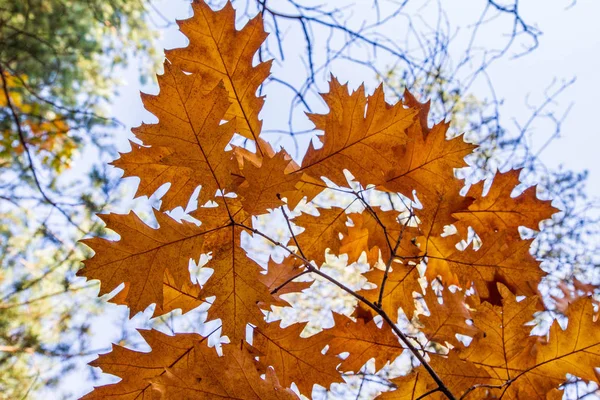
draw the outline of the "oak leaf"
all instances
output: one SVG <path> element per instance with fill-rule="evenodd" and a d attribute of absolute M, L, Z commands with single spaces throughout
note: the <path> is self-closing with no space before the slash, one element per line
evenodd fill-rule
<path fill-rule="evenodd" d="M 246 338 L 246 326 L 249 322 L 255 326 L 264 326 L 264 316 L 259 308 L 259 304 L 272 304 L 274 300 L 267 288 L 260 280 L 262 268 L 256 262 L 249 258 L 245 251 L 241 248 L 240 239 L 242 228 L 233 225 L 210 234 L 206 240 L 204 251 L 212 254 L 211 260 L 206 264 L 206 268 L 212 268 L 214 272 L 202 287 L 202 295 L 206 297 L 217 296 L 208 311 L 209 319 L 221 319 L 223 327 L 223 334 L 227 335 L 233 343 Z"/>
<path fill-rule="evenodd" d="M 263 364 L 272 366 L 284 386 L 288 387 L 294 382 L 302 394 L 311 395 L 314 383 L 328 388 L 332 383 L 344 382 L 337 368 L 341 361 L 335 354 L 322 354 L 323 349 L 328 345 L 329 337 L 324 331 L 304 339 L 301 334 L 307 323 L 297 323 L 282 329 L 277 323 L 269 323 L 266 327 L 254 329 L 252 344 L 262 356 L 258 357 Z"/>
<path fill-rule="evenodd" d="M 340 252 L 349 254 L 349 262 L 357 261 L 362 252 L 366 252 L 371 265 L 378 261 L 379 253 L 375 248 L 381 252 L 381 257 L 384 263 L 389 262 L 392 253 L 399 254 L 406 259 L 411 259 L 419 254 L 419 248 L 412 242 L 417 232 L 414 227 L 409 226 L 411 219 L 395 210 L 383 210 L 379 207 L 371 207 L 361 213 L 348 214 L 353 223 L 352 227 L 347 228 L 348 233 L 342 240 Z"/>
<path fill-rule="evenodd" d="M 598 376 L 595 367 L 600 365 L 600 344 L 599 325 L 591 298 L 583 298 L 570 305 L 567 315 L 569 319 L 567 328 L 563 330 L 555 320 L 552 326 L 547 341 L 541 339 L 535 342 L 533 346 L 525 350 L 516 360 L 511 371 L 511 378 L 508 384 L 493 392 L 508 399 L 530 398 L 535 399 L 545 399 L 555 394 L 556 388 L 564 382 L 567 374 L 572 374 L 588 382 L 598 382 Z"/>
<path fill-rule="evenodd" d="M 159 119 L 158 124 L 145 124 L 133 130 L 135 134 L 146 146 L 168 148 L 148 151 L 144 148 L 134 147 L 131 153 L 121 161 L 117 160 L 113 165 L 125 169 L 125 176 L 140 176 L 142 192 L 137 195 L 143 194 L 166 183 L 171 183 L 169 190 L 163 197 L 164 206 L 168 209 L 186 204 L 197 186 L 202 185 L 199 201 L 203 204 L 212 198 L 218 190 L 222 192 L 240 183 L 239 174 L 234 174 L 239 167 L 232 151 L 224 151 L 234 134 L 237 120 L 222 124 L 221 121 L 230 105 L 225 87 L 222 83 L 218 83 L 207 92 L 203 90 L 206 86 L 200 76 L 187 74 L 166 62 L 164 75 L 158 76 L 160 91 L 157 96 L 143 95 L 143 105 Z M 137 157 L 136 152 L 141 152 L 146 160 L 142 166 L 131 161 Z M 179 175 L 175 181 L 168 181 L 174 175 Z"/>
<path fill-rule="evenodd" d="M 111 352 L 103 355 L 89 364 L 101 368 L 103 372 L 115 375 L 123 379 L 114 384 L 98 387 L 92 392 L 83 397 L 83 400 L 94 399 L 104 399 L 109 398 L 119 400 L 128 400 L 137 398 L 150 399 L 154 397 L 152 385 L 150 379 L 158 377 L 165 372 L 165 368 L 188 363 L 197 342 L 203 342 L 206 338 L 196 334 L 179 334 L 175 336 L 169 336 L 154 330 L 138 330 L 152 350 L 149 354 L 132 350 L 119 346 L 114 346 Z M 204 345 L 205 350 L 216 354 L 215 350 Z"/>
<path fill-rule="evenodd" d="M 194 349 L 193 359 L 186 365 L 179 364 L 166 369 L 164 374 L 150 380 L 153 386 L 161 395 L 161 399 L 187 399 L 228 398 L 250 400 L 289 400 L 298 399 L 297 395 L 291 390 L 281 386 L 272 368 L 266 368 L 266 380 L 260 377 L 263 367 L 259 366 L 254 357 L 255 355 L 245 346 L 226 346 L 223 350 L 223 357 L 218 357 L 213 350 L 201 344 L 197 344 Z"/>
<path fill-rule="evenodd" d="M 147 225 L 133 212 L 124 215 L 114 214 L 99 215 L 106 225 L 121 236 L 121 240 L 115 241 L 98 238 L 86 239 L 82 241 L 96 252 L 95 256 L 85 261 L 85 267 L 79 271 L 77 275 L 101 281 L 100 294 L 106 294 L 117 288 L 122 283 L 127 283 L 127 293 L 124 301 L 130 308 L 132 314 L 142 311 L 155 302 L 157 305 L 155 315 L 163 313 L 163 280 L 165 272 L 169 272 L 174 288 L 180 289 L 189 282 L 190 278 L 188 266 L 190 259 L 198 259 L 201 253 L 202 245 L 208 230 L 203 226 L 199 227 L 189 222 L 179 223 L 164 213 L 154 212 L 160 228 L 155 229 Z"/>
<path fill-rule="evenodd" d="M 441 123 L 435 125 L 430 131 L 424 132 L 419 124 L 413 124 L 406 130 L 408 138 L 406 146 L 398 148 L 396 159 L 393 170 L 386 173 L 386 179 L 382 185 L 385 189 L 401 193 L 411 199 L 415 190 L 426 212 L 434 213 L 439 204 L 438 199 L 440 195 L 448 194 L 455 198 L 463 184 L 454 175 L 454 169 L 468 166 L 463 158 L 474 150 L 475 146 L 466 142 L 459 136 L 446 141 L 446 134 L 449 124 Z M 445 213 L 449 214 L 450 210 Z"/>
<path fill-rule="evenodd" d="M 400 307 L 406 315 L 412 315 L 416 309 L 415 301 L 416 295 L 422 294 L 422 287 L 419 280 L 420 276 L 416 263 L 408 262 L 406 264 L 398 263 L 393 263 L 389 271 L 383 291 L 381 287 L 386 275 L 385 271 L 378 268 L 374 268 L 364 274 L 365 278 L 371 283 L 376 284 L 375 288 L 361 290 L 359 293 L 372 302 L 378 303 L 381 295 L 381 308 L 395 320 Z"/>
<path fill-rule="evenodd" d="M 257 89 L 269 75 L 271 61 L 259 63 L 253 67 L 253 58 L 267 36 L 264 30 L 262 18 L 260 14 L 253 18 L 239 32 L 235 27 L 235 11 L 229 1 L 220 11 L 213 11 L 203 0 L 192 1 L 193 17 L 178 22 L 181 32 L 191 41 L 187 47 L 169 50 L 165 52 L 167 59 L 183 70 L 200 76 L 205 88 L 212 88 L 222 81 L 227 92 L 231 104 L 223 118 L 228 121 L 237 120 L 239 133 L 247 138 L 256 140 L 259 136 L 262 124 L 257 117 L 265 99 L 256 96 Z"/>
<path fill-rule="evenodd" d="M 154 316 L 161 314 L 166 313 L 179 309 L 185 313 L 201 305 L 206 301 L 201 294 L 201 288 L 196 284 L 191 282 L 187 282 L 181 287 L 177 287 L 171 274 L 166 270 L 164 275 L 163 284 L 163 301 L 162 306 L 155 309 Z M 130 286 L 129 282 L 124 283 L 123 289 L 110 299 L 110 302 L 121 305 L 127 305 L 127 298 Z"/>
<path fill-rule="evenodd" d="M 353 174 L 357 181 L 364 185 L 382 183 L 387 172 L 392 170 L 397 162 L 398 152 L 407 140 L 406 130 L 415 120 L 416 110 L 404 108 L 401 103 L 392 106 L 386 103 L 382 86 L 378 87 L 373 95 L 365 97 L 364 86 L 360 86 L 357 91 L 350 94 L 347 85 L 341 85 L 336 78 L 332 77 L 330 83 L 330 93 L 321 95 L 331 110 L 325 115 L 313 114 L 309 115 L 317 130 L 321 130 L 325 133 L 322 137 L 323 146 L 317 150 L 311 143 L 303 159 L 300 170 L 316 178 L 324 176 L 339 185 L 344 185 L 347 181 L 343 171 L 348 170 Z"/>
<path fill-rule="evenodd" d="M 251 163 L 244 164 L 243 174 L 246 181 L 237 189 L 237 193 L 242 197 L 242 203 L 246 212 L 255 215 L 266 213 L 268 209 L 273 209 L 283 205 L 284 203 L 281 199 L 282 195 L 286 192 L 294 191 L 296 185 L 300 179 L 300 175 L 291 171 L 288 173 L 288 167 L 292 163 L 290 158 L 285 151 L 280 151 L 271 157 L 267 156 L 263 157 L 259 166 L 256 166 Z"/>
<path fill-rule="evenodd" d="M 215 349 L 207 347 L 203 342 L 207 339 L 195 334 L 181 334 L 170 336 L 154 331 L 139 330 L 141 334 L 153 351 L 147 353 L 143 353 L 116 346 L 112 352 L 101 356 L 90 364 L 101 368 L 104 372 L 111 373 L 123 379 L 118 383 L 97 388 L 82 399 L 155 399 L 174 399 L 235 398 L 252 400 L 267 399 L 298 399 L 293 392 L 280 386 L 272 369 L 266 368 L 267 380 L 259 378 L 265 369 L 254 360 L 254 351 L 248 346 L 229 346 L 223 349 L 224 356 L 219 357 Z"/>
<path fill-rule="evenodd" d="M 346 224 L 348 216 L 344 208 L 335 207 L 333 208 L 318 208 L 319 216 L 304 213 L 297 217 L 293 220 L 296 225 L 304 228 L 304 231 L 297 235 L 297 239 L 301 252 L 309 261 L 314 260 L 319 265 L 325 262 L 325 253 L 328 248 L 331 253 L 338 254 L 342 243 L 339 239 L 339 233 L 346 233 L 347 228 Z"/>
<path fill-rule="evenodd" d="M 434 237 L 430 238 L 427 245 L 421 245 L 429 260 L 427 274 L 431 280 L 440 274 L 447 284 L 458 284 L 464 287 L 470 287 L 472 283 L 481 298 L 489 298 L 495 291 L 495 283 L 501 282 L 520 295 L 535 295 L 535 285 L 546 273 L 539 267 L 539 263 L 530 253 L 530 245 L 533 240 L 512 240 L 509 234 L 503 233 L 487 240 L 483 246 L 476 250 L 470 247 L 462 251 L 453 246 L 456 236 L 440 237 Z"/>
<path fill-rule="evenodd" d="M 456 335 L 459 334 L 472 337 L 478 332 L 477 328 L 468 322 L 471 318 L 471 313 L 465 301 L 465 297 L 464 293 L 459 291 L 453 292 L 445 289 L 439 298 L 432 290 L 428 290 L 424 297 L 427 305 L 429 315 L 419 315 L 418 320 L 423 326 L 421 330 L 427 336 L 428 340 L 444 344 L 447 342 L 456 347 L 461 346 L 461 342 L 457 339 Z"/>
<path fill-rule="evenodd" d="M 280 297 L 282 295 L 301 292 L 305 289 L 309 288 L 315 281 L 296 281 L 293 279 L 307 272 L 303 265 L 299 265 L 296 258 L 292 256 L 285 258 L 281 263 L 277 263 L 271 258 L 268 264 L 267 273 L 258 278 L 268 289 L 273 296 L 273 300 L 272 305 L 283 306 L 289 306 L 288 302 Z M 268 304 L 265 304 L 266 308 L 268 308 Z"/>
<path fill-rule="evenodd" d="M 504 286 L 499 285 L 499 291 L 502 296 L 502 305 L 492 305 L 488 303 L 482 303 L 476 307 L 477 311 L 473 313 L 473 323 L 479 332 L 468 347 L 459 351 L 459 357 L 484 369 L 492 377 L 489 383 L 499 387 L 502 392 L 512 386 L 512 381 L 522 370 L 527 370 L 535 365 L 535 359 L 531 353 L 540 338 L 530 335 L 532 327 L 525 324 L 532 321 L 534 313 L 539 310 L 539 299 L 535 296 L 528 297 L 520 301 Z M 476 389 L 486 392 L 491 389 L 487 388 Z"/>
<path fill-rule="evenodd" d="M 487 238 L 491 237 L 500 232 L 518 236 L 518 227 L 523 226 L 537 231 L 541 221 L 548 219 L 559 210 L 552 206 L 550 201 L 539 200 L 536 196 L 536 187 L 530 187 L 515 197 L 511 197 L 512 192 L 520 183 L 519 178 L 520 170 L 511 170 L 502 174 L 496 174 L 486 195 L 483 195 L 484 185 L 483 181 L 473 186 L 468 193 L 476 200 L 465 210 L 458 211 L 453 215 L 458 219 L 457 229 L 465 235 L 468 227 L 472 227 L 485 244 Z"/>
<path fill-rule="evenodd" d="M 347 233 L 341 240 L 341 245 L 339 249 L 340 253 L 348 255 L 348 263 L 357 262 L 363 253 L 365 253 L 369 264 L 373 265 L 379 261 L 380 255 L 380 248 L 370 245 L 369 240 L 371 237 L 369 229 L 365 225 L 362 215 L 363 214 L 356 213 L 348 215 L 354 224 L 347 228 Z"/>
<path fill-rule="evenodd" d="M 444 382 L 446 388 L 455 396 L 466 399 L 487 398 L 485 397 L 472 397 L 467 393 L 469 389 L 476 385 L 486 385 L 490 383 L 490 378 L 486 371 L 472 363 L 466 362 L 458 358 L 455 353 L 451 353 L 446 357 L 435 355 L 431 355 L 430 365 Z M 408 374 L 391 380 L 395 387 L 395 390 L 383 393 L 377 399 L 388 400 L 417 400 L 425 398 L 439 400 L 449 398 L 439 390 L 439 386 L 427 371 L 421 365 Z"/>
<path fill-rule="evenodd" d="M 420 103 L 415 96 L 410 93 L 406 88 L 403 94 L 403 103 L 408 106 L 414 108 L 418 109 L 418 120 L 421 128 L 426 135 L 430 130 L 428 126 L 428 115 L 430 110 L 431 102 L 430 100 L 425 103 Z"/>
<path fill-rule="evenodd" d="M 399 340 L 385 324 L 380 329 L 372 318 L 367 319 L 359 318 L 354 321 L 346 316 L 335 313 L 333 315 L 335 324 L 333 328 L 324 330 L 322 334 L 327 335 L 329 344 L 328 353 L 337 354 L 348 352 L 349 354 L 341 363 L 339 369 L 343 371 L 348 371 L 359 372 L 363 365 L 371 359 L 375 359 L 375 366 L 376 370 L 380 370 L 387 362 L 392 362 L 404 351 L 404 347 L 400 344 Z"/>

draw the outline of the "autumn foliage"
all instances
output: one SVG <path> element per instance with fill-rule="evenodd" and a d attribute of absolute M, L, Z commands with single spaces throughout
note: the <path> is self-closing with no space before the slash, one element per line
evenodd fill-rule
<path fill-rule="evenodd" d="M 456 177 L 455 170 L 467 166 L 465 158 L 477 148 L 459 136 L 448 139 L 448 123 L 427 127 L 428 108 L 406 92 L 403 103 L 387 104 L 381 85 L 369 96 L 362 87 L 352 93 L 332 76 L 329 93 L 323 94 L 329 113 L 308 115 L 321 139 L 318 147 L 311 144 L 299 165 L 283 150 L 275 151 L 261 136 L 260 112 L 265 100 L 256 93 L 270 71 L 270 62 L 252 63 L 266 36 L 260 15 L 236 31 L 234 10 L 229 4 L 218 12 L 195 0 L 193 18 L 180 22 L 180 29 L 190 40 L 188 47 L 167 51 L 164 74 L 158 77 L 160 92 L 157 96 L 143 95 L 144 107 L 159 119 L 133 130 L 141 143 L 112 163 L 128 177 L 139 177 L 138 196 L 151 195 L 168 182 L 160 211 L 154 211 L 159 228 L 149 227 L 135 213 L 98 215 L 121 239 L 94 238 L 83 241 L 96 252 L 79 274 L 101 282 L 101 296 L 126 285 L 111 301 L 129 306 L 132 316 L 155 303 L 155 316 L 179 309 L 186 313 L 211 298 L 208 318 L 221 321 L 221 333 L 229 338 L 220 356 L 200 334 L 165 335 L 156 331 L 140 331 L 153 351 L 144 353 L 117 347 L 91 364 L 123 379 L 118 383 L 96 388 L 85 399 L 190 399 L 194 398 L 290 399 L 299 397 L 290 388 L 293 382 L 301 394 L 310 396 L 315 383 L 327 388 L 374 358 L 377 370 L 404 352 L 410 352 L 416 366 L 409 374 L 392 380 L 397 389 L 381 394 L 382 398 L 404 399 L 433 398 L 477 398 L 534 399 L 560 398 L 567 373 L 588 381 L 598 380 L 594 367 L 600 366 L 600 331 L 590 298 L 573 299 L 564 309 L 569 322 L 565 330 L 555 321 L 546 336 L 531 336 L 533 315 L 545 308 L 536 288 L 545 274 L 529 251 L 532 239 L 523 239 L 523 227 L 535 231 L 558 210 L 536 197 L 535 187 L 512 196 L 519 182 L 519 170 L 496 174 L 489 189 L 483 181 L 460 193 L 466 183 Z M 274 307 L 287 305 L 285 294 L 303 291 L 313 283 L 307 277 L 324 279 L 353 295 L 358 302 L 353 316 L 334 314 L 335 326 L 308 337 L 302 335 L 304 322 L 282 328 L 278 322 L 267 322 L 264 315 Z M 369 263 L 363 288 L 356 292 L 321 270 L 329 254 L 348 256 L 348 263 Z M 244 235 L 256 237 L 288 254 L 280 263 L 271 258 L 266 269 L 250 257 L 241 242 Z M 277 211 L 283 217 L 289 240 L 282 243 L 254 226 L 253 217 Z M 189 260 L 197 262 L 204 253 L 213 273 L 203 285 L 190 279 Z M 189 215 L 197 222 L 177 221 L 164 211 L 187 205 L 199 185 L 198 207 Z M 420 329 L 421 339 L 410 337 L 395 324 L 404 315 Z M 244 148 L 230 144 L 236 133 L 247 139 Z M 317 200 L 325 193 L 333 193 L 327 207 Z M 336 203 L 336 194 L 354 199 L 343 204 Z M 317 207 L 318 213 L 307 213 L 307 204 Z M 372 198 L 389 199 L 377 204 Z"/>

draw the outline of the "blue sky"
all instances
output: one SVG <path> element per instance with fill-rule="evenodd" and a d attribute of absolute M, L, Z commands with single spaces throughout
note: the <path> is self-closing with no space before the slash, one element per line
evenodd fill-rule
<path fill-rule="evenodd" d="M 600 47 L 600 25 L 596 23 L 600 11 L 600 2 L 592 0 L 580 1 L 570 8 L 570 1 L 557 1 L 531 0 L 521 3 L 521 12 L 526 20 L 536 25 L 543 32 L 538 48 L 529 55 L 518 58 L 507 57 L 490 67 L 489 74 L 495 84 L 498 97 L 504 100 L 501 112 L 507 127 L 512 128 L 524 123 L 531 113 L 526 102 L 536 105 L 542 103 L 546 89 L 557 88 L 561 82 L 576 78 L 576 82 L 563 93 L 552 107 L 560 114 L 572 104 L 568 117 L 563 123 L 561 137 L 553 141 L 541 154 L 542 160 L 549 166 L 563 165 L 577 171 L 585 169 L 590 170 L 589 185 L 589 194 L 600 195 L 600 163 L 597 159 L 597 150 L 600 143 L 600 134 L 598 126 L 594 121 L 596 113 L 596 94 L 600 89 L 600 57 L 596 54 Z M 153 92 L 158 90 L 151 85 L 141 87 L 137 79 L 137 67 L 133 65 L 122 75 L 125 82 L 112 108 L 113 115 L 130 127 L 139 125 L 145 117 L 148 123 L 153 119 L 144 111 L 139 95 L 139 90 Z M 463 31 L 477 18 L 481 9 L 474 6 L 477 2 L 463 0 L 456 2 L 442 2 L 451 23 L 457 26 L 464 26 Z M 329 71 L 344 81 L 349 81 L 351 87 L 357 87 L 364 79 L 371 90 L 377 83 L 372 72 L 351 67 L 341 61 L 333 63 L 331 70 L 321 74 L 324 80 Z M 186 0 L 156 1 L 156 8 L 168 19 L 189 17 L 189 6 Z M 282 94 L 267 92 L 266 110 L 261 115 L 263 120 L 274 121 L 270 126 L 284 128 L 287 122 L 277 117 L 288 112 L 277 108 L 277 96 Z M 174 25 L 161 30 L 162 38 L 158 48 L 171 48 L 183 45 L 185 40 Z M 542 145 L 553 132 L 553 126 L 538 120 L 531 130 L 533 147 Z M 278 74 L 292 79 L 304 66 L 296 60 L 293 53 L 288 62 L 274 67 Z M 492 21 L 488 37 L 484 31 L 480 45 L 492 44 L 500 39 Z M 355 1 L 356 15 L 362 15 L 372 9 L 369 1 Z M 304 47 L 300 37 L 288 36 L 289 49 Z M 117 139 L 120 150 L 127 150 L 127 134 L 118 134 Z M 392 65 L 395 60 L 383 53 L 376 61 L 382 65 Z M 153 18 L 159 23 L 165 22 L 157 15 Z M 478 85 L 474 84 L 473 92 L 478 95 Z M 383 34 L 394 35 L 393 28 Z M 320 88 L 326 91 L 326 84 L 322 82 Z"/>
<path fill-rule="evenodd" d="M 598 113 L 596 95 L 600 90 L 600 55 L 600 25 L 596 22 L 600 14 L 600 2 L 593 0 L 581 0 L 571 7 L 569 1 L 530 0 L 521 4 L 521 12 L 525 19 L 535 24 L 544 33 L 540 38 L 539 48 L 527 56 L 515 59 L 508 57 L 492 66 L 489 71 L 490 77 L 495 83 L 498 97 L 504 100 L 501 112 L 507 126 L 511 127 L 526 120 L 530 114 L 526 101 L 537 104 L 543 101 L 545 90 L 552 84 L 576 78 L 576 82 L 563 93 L 558 103 L 551 106 L 558 112 L 566 110 L 571 104 L 570 113 L 563 124 L 561 137 L 553 141 L 541 154 L 542 161 L 551 168 L 561 165 L 576 171 L 586 169 L 590 171 L 588 190 L 590 195 L 600 196 L 600 161 L 597 153 L 600 146 L 600 130 L 594 119 Z M 150 122 L 154 119 L 143 108 L 139 94 L 140 90 L 147 92 L 157 92 L 152 85 L 141 87 L 137 75 L 137 65 L 133 64 L 123 74 L 124 84 L 112 106 L 112 115 L 129 127 L 137 126 L 143 121 Z M 325 78 L 329 72 L 350 83 L 350 87 L 357 87 L 363 79 L 367 81 L 367 88 L 374 88 L 377 82 L 371 72 L 338 61 L 332 64 L 330 71 L 323 71 L 321 89 L 326 90 Z M 473 0 L 441 1 L 452 24 L 467 25 L 476 20 L 480 10 Z M 291 55 L 285 63 L 273 66 L 275 72 L 292 80 L 304 66 L 295 56 L 294 49 L 301 50 L 303 45 L 300 37 L 286 37 Z M 267 103 L 261 118 L 271 121 L 267 127 L 285 129 L 287 122 L 281 115 L 287 115 L 287 109 L 282 109 L 277 97 L 286 95 L 267 91 Z M 182 0 L 164 0 L 154 2 L 161 14 L 170 20 L 189 16 L 189 2 Z M 158 48 L 170 48 L 184 45 L 185 41 L 175 25 L 161 29 L 162 38 Z M 538 122 L 532 128 L 531 146 L 538 149 L 553 132 L 552 124 Z M 100 347 L 108 345 L 112 339 L 108 319 L 94 325 L 96 335 L 94 341 Z M 357 0 L 355 14 L 361 17 L 372 11 L 372 1 Z M 119 151 L 128 151 L 127 141 L 132 135 L 122 131 L 115 136 Z M 483 45 L 503 39 L 491 31 L 481 37 Z M 377 61 L 383 65 L 392 65 L 394 60 L 383 54 Z M 152 17 L 158 23 L 163 23 L 162 17 L 156 14 Z M 299 120 L 299 126 L 311 127 L 309 122 Z M 385 34 L 394 35 L 396 27 L 392 26 Z M 473 87 L 474 94 L 478 95 L 480 87 L 476 83 Z M 310 136 L 305 136 L 300 147 L 306 146 Z M 89 386 L 81 385 L 81 392 L 89 391 Z M 126 184 L 135 187 L 135 180 L 128 180 Z M 321 111 L 319 103 L 315 100 L 315 108 Z M 285 145 L 290 143 L 283 140 L 279 144 Z"/>

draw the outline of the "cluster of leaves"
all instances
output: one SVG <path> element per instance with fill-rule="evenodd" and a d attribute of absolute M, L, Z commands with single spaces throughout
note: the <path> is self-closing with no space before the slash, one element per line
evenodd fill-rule
<path fill-rule="evenodd" d="M 151 195 L 168 183 L 161 210 L 154 213 L 159 228 L 150 227 L 133 213 L 100 215 L 107 227 L 121 236 L 117 241 L 94 237 L 84 241 L 96 253 L 78 274 L 101 282 L 100 294 L 116 293 L 111 302 L 128 305 L 133 315 L 154 304 L 154 316 L 180 309 L 187 312 L 207 302 L 209 319 L 221 321 L 218 331 L 230 339 L 220 355 L 198 334 L 165 335 L 156 331 L 140 331 L 152 350 L 146 354 L 118 347 L 92 363 L 106 372 L 121 377 L 121 382 L 97 388 L 84 398 L 224 398 L 267 399 L 298 398 L 295 390 L 310 397 L 314 385 L 328 386 L 342 381 L 342 372 L 357 372 L 373 358 L 377 369 L 408 351 L 417 365 L 411 373 L 393 380 L 396 390 L 384 393 L 381 398 L 560 398 L 567 373 L 591 382 L 597 378 L 594 367 L 600 365 L 600 338 L 591 298 L 574 299 L 566 308 L 568 324 L 564 331 L 555 321 L 546 337 L 532 336 L 530 323 L 536 312 L 545 310 L 536 289 L 544 273 L 530 251 L 531 239 L 523 239 L 523 228 L 534 231 L 558 210 L 536 197 L 535 187 L 512 196 L 519 183 L 519 170 L 497 174 L 488 188 L 481 182 L 462 194 L 464 182 L 455 176 L 455 170 L 466 166 L 464 158 L 477 148 L 458 137 L 447 139 L 447 123 L 427 127 L 428 104 L 421 104 L 407 91 L 403 103 L 387 104 L 381 86 L 368 96 L 362 87 L 351 93 L 333 77 L 329 93 L 322 95 L 330 110 L 326 115 L 308 115 L 318 131 L 322 131 L 320 147 L 311 145 L 299 165 L 283 150 L 275 152 L 262 137 L 259 116 L 264 99 L 255 95 L 269 73 L 270 62 L 252 63 L 265 37 L 260 14 L 236 31 L 234 10 L 229 3 L 216 13 L 200 0 L 193 2 L 194 17 L 179 23 L 190 42 L 188 47 L 168 51 L 163 75 L 159 77 L 160 94 L 143 96 L 144 106 L 158 118 L 158 124 L 144 124 L 133 131 L 144 145 L 132 144 L 132 150 L 113 163 L 129 177 L 139 177 L 138 196 Z M 264 316 L 272 309 L 288 305 L 285 295 L 305 290 L 311 283 L 304 275 L 320 277 L 358 300 L 353 315 L 334 315 L 334 326 L 307 337 L 303 333 L 305 322 L 283 328 Z M 322 269 L 327 254 L 346 254 L 349 263 L 366 262 L 370 266 L 362 290 L 353 290 Z M 271 258 L 265 271 L 244 243 L 248 237 L 259 238 L 287 255 L 281 261 Z M 255 226 L 257 217 L 279 211 L 289 234 L 283 242 Z M 204 282 L 190 276 L 189 260 L 199 261 L 203 254 L 209 260 L 202 268 L 213 272 Z M 418 336 L 410 336 L 396 325 L 404 314 L 420 328 Z M 169 212 L 197 201 L 201 205 L 178 221 Z M 331 193 L 353 199 L 323 207 L 318 198 Z M 389 202 L 373 202 L 370 193 L 378 193 Z M 243 147 L 235 145 L 237 135 L 245 139 Z"/>

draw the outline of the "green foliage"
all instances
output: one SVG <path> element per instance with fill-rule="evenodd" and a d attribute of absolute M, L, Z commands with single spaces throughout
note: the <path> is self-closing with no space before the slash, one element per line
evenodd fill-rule
<path fill-rule="evenodd" d="M 102 209 L 114 191 L 114 186 L 101 165 L 114 151 L 102 142 L 118 124 L 106 116 L 106 106 L 115 94 L 119 84 L 117 71 L 133 57 L 143 57 L 148 68 L 142 76 L 154 67 L 157 55 L 152 44 L 156 34 L 147 24 L 145 17 L 147 1 L 91 0 L 83 2 L 74 0 L 0 0 L 0 347 L 0 398 L 20 398 L 46 385 L 56 384 L 65 369 L 71 368 L 78 355 L 86 353 L 89 317 L 98 311 L 100 302 L 91 300 L 96 290 L 92 285 L 75 284 L 75 275 L 85 251 L 74 243 L 85 235 L 99 230 L 90 217 Z M 90 162 L 80 163 L 76 171 L 70 169 L 83 151 Z"/>

